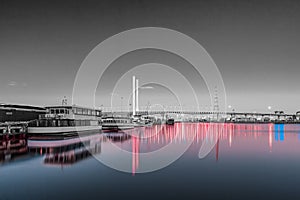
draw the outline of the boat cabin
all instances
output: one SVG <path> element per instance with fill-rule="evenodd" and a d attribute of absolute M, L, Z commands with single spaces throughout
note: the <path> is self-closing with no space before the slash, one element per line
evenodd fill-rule
<path fill-rule="evenodd" d="M 74 106 L 52 106 L 46 107 L 47 113 L 39 116 L 39 120 L 34 121 L 29 124 L 30 127 L 62 127 L 85 126 L 99 126 L 101 118 L 101 110 L 81 107 L 73 105 Z"/>
<path fill-rule="evenodd" d="M 73 105 L 74 106 L 56 106 L 46 107 L 48 113 L 43 116 L 40 117 L 44 118 L 60 118 L 79 119 L 83 119 L 100 118 L 102 113 L 101 114 L 101 110 L 97 109 L 93 109 L 89 108 L 81 107 Z"/>

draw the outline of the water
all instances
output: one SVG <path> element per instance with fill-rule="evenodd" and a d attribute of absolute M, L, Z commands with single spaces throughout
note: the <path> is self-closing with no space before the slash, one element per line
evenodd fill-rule
<path fill-rule="evenodd" d="M 127 133 L 136 135 L 134 136 L 113 133 L 84 136 L 82 143 L 77 138 L 61 140 L 29 139 L 19 137 L 10 140 L 2 139 L 2 145 L 0 151 L 2 164 L 0 168 L 0 199 L 131 199 L 236 199 L 300 199 L 300 125 L 238 124 L 228 124 L 220 130 L 220 125 L 215 125 L 211 136 L 207 130 L 208 124 L 198 124 L 176 124 L 172 126 L 159 126 L 136 129 Z M 170 165 L 160 170 L 143 174 L 137 173 L 146 164 L 141 162 L 141 154 L 158 150 L 171 142 L 179 147 L 191 141 L 191 146 L 180 158 Z M 111 142 L 125 151 L 133 151 L 131 159 L 124 161 L 126 165 L 130 165 L 132 173 L 126 173 L 114 170 L 101 163 L 87 152 L 85 147 L 98 157 L 104 157 L 119 158 L 111 148 Z M 210 153 L 203 159 L 198 158 L 199 149 L 203 141 L 207 138 L 216 142 L 216 144 Z M 141 135 L 147 138 L 142 139 Z"/>

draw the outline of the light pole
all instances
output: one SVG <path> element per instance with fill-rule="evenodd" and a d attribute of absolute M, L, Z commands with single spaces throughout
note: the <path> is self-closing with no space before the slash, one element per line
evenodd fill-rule
<path fill-rule="evenodd" d="M 123 111 L 123 97 L 121 95 L 121 114 Z"/>
<path fill-rule="evenodd" d="M 111 93 L 111 97 L 112 96 L 116 95 L 114 96 L 120 96 L 121 102 L 121 109 L 120 109 L 122 113 L 123 108 L 122 110 L 123 100 L 123 96 L 118 95 L 120 94 L 115 93 Z M 111 106 L 112 106 L 112 105 L 111 104 Z M 111 109 L 112 111 L 112 108 Z"/>
<path fill-rule="evenodd" d="M 148 101 L 147 106 L 146 110 L 147 108 L 147 113 L 149 116 L 149 112 L 150 106 L 151 106 L 150 101 Z"/>

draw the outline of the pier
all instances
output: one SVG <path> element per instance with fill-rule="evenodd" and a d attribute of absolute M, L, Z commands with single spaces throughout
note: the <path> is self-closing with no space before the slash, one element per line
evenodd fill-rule
<path fill-rule="evenodd" d="M 27 132 L 28 122 L 3 122 L 5 123 L 0 123 L 0 135 L 12 135 L 23 134 Z"/>

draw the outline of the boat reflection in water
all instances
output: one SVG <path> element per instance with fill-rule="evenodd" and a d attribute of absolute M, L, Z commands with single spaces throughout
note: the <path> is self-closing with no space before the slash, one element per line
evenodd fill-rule
<path fill-rule="evenodd" d="M 131 139 L 131 135 L 126 131 L 121 131 L 123 132 L 117 131 L 119 132 L 106 132 L 102 134 L 103 138 L 104 138 L 104 142 L 107 142 L 107 139 L 114 143 L 121 142 L 121 143 L 127 140 Z"/>
<path fill-rule="evenodd" d="M 27 154 L 27 141 L 24 134 L 20 134 L 12 137 L 8 137 L 1 135 L 0 142 L 0 163 L 11 161 Z"/>
<path fill-rule="evenodd" d="M 95 134 L 96 135 L 91 135 L 79 138 L 80 137 L 70 138 L 71 139 L 42 140 L 43 138 L 33 140 L 31 139 L 28 140 L 28 147 L 30 152 L 38 153 L 45 156 L 44 163 L 46 164 L 61 165 L 65 165 L 72 164 L 89 157 L 93 154 L 99 154 L 101 151 L 101 143 L 102 139 L 101 135 Z"/>
<path fill-rule="evenodd" d="M 100 154 L 101 152 L 101 146 L 102 142 L 106 142 L 109 140 L 113 142 L 120 142 L 127 140 L 131 136 L 124 133 L 111 133 L 99 134 L 95 134 L 81 137 L 65 138 L 61 139 L 49 137 L 45 138 L 46 137 L 36 137 L 28 140 L 28 144 L 29 152 L 37 153 L 45 156 L 44 162 L 45 164 L 60 165 L 66 165 L 73 164 L 81 160 L 83 160 L 93 155 Z"/>

